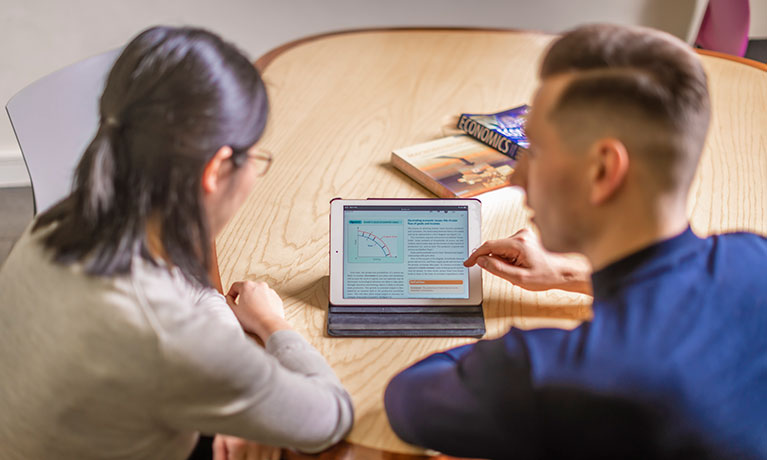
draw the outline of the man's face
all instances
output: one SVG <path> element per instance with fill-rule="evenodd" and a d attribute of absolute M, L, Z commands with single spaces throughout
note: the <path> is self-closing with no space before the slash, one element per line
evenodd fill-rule
<path fill-rule="evenodd" d="M 529 153 L 522 168 L 524 177 L 519 181 L 526 191 L 526 202 L 534 213 L 533 221 L 539 229 L 543 245 L 547 250 L 559 252 L 579 251 L 586 226 L 589 218 L 588 210 L 587 165 L 585 159 L 585 152 L 575 152 L 568 148 L 566 139 L 561 139 L 555 124 L 549 119 L 549 112 L 556 103 L 562 90 L 569 81 L 570 76 L 555 76 L 543 81 L 537 91 L 526 126 L 526 132 L 530 145 Z"/>

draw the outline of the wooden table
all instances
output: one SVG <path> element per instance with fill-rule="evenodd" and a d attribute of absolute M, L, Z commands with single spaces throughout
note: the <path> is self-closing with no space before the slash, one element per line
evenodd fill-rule
<path fill-rule="evenodd" d="M 491 112 L 531 102 L 539 60 L 552 35 L 506 31 L 448 30 L 383 30 L 325 35 L 280 48 L 258 60 L 271 98 L 271 118 L 261 146 L 274 152 L 275 162 L 268 175 L 258 182 L 250 198 L 216 242 L 223 285 L 242 279 L 266 281 L 284 298 L 288 320 L 325 355 L 352 396 L 356 407 L 356 424 L 347 439 L 352 444 L 399 453 L 424 453 L 398 440 L 389 427 L 381 402 L 385 386 L 394 373 L 431 353 L 473 341 L 459 338 L 338 339 L 324 335 L 328 294 L 328 203 L 332 198 L 403 197 L 429 197 L 429 193 L 388 164 L 392 149 L 440 137 L 446 120 L 462 112 Z M 691 192 L 689 209 L 693 228 L 699 235 L 741 228 L 767 234 L 765 203 L 767 192 L 767 69 L 717 57 L 702 57 L 710 78 L 714 115 L 702 162 Z M 497 337 L 513 326 L 522 328 L 549 327 L 571 328 L 590 316 L 590 298 L 560 291 L 530 293 L 492 276 L 484 276 L 487 338 Z M 527 212 L 523 209 L 521 192 L 510 189 L 483 201 L 483 239 L 505 237 L 527 224 Z"/>

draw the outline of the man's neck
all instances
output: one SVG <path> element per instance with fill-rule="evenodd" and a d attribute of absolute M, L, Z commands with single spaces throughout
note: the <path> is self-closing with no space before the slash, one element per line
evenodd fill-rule
<path fill-rule="evenodd" d="M 598 271 L 610 264 L 626 257 L 657 242 L 671 238 L 680 234 L 688 227 L 689 222 L 686 216 L 684 203 L 678 203 L 671 206 L 661 207 L 650 212 L 640 212 L 638 208 L 636 213 L 621 213 L 620 218 L 614 218 L 600 228 L 595 238 L 584 247 L 584 253 L 591 263 L 594 271 Z"/>

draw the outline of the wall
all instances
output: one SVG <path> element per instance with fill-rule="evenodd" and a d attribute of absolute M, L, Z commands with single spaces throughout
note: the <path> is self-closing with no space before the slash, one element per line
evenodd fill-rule
<path fill-rule="evenodd" d="M 751 13 L 750 32 L 750 37 L 767 39 L 767 0 L 750 0 Z"/>
<path fill-rule="evenodd" d="M 18 91 L 41 76 L 84 58 L 122 45 L 143 28 L 159 23 L 175 25 L 190 24 L 210 28 L 236 44 L 254 58 L 283 43 L 304 36 L 328 31 L 366 27 L 402 25 L 412 26 L 427 25 L 519 28 L 559 32 L 580 23 L 601 21 L 644 24 L 667 30 L 686 39 L 695 7 L 703 0 L 592 0 L 584 1 L 556 0 L 488 0 L 478 1 L 456 0 L 299 0 L 270 1 L 266 0 L 220 0 L 216 2 L 201 0 L 73 0 L 64 1 L 36 0 L 2 0 L 0 20 L 0 102 L 5 103 Z M 5 116 L 0 118 L 0 186 L 26 184 L 28 179 L 9 120 Z M 767 0 L 756 0 L 766 5 Z"/>

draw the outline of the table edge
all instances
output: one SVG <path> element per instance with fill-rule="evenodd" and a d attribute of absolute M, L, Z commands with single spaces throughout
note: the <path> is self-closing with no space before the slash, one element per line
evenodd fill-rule
<path fill-rule="evenodd" d="M 456 27 L 443 26 L 425 27 L 391 27 L 347 29 L 327 32 L 311 35 L 288 42 L 270 50 L 257 58 L 254 64 L 259 71 L 263 73 L 266 69 L 277 57 L 295 47 L 311 42 L 335 36 L 368 33 L 393 32 L 448 32 L 452 31 L 461 32 L 496 32 L 530 34 L 535 35 L 554 36 L 556 35 L 540 31 L 534 30 L 507 28 Z"/>
<path fill-rule="evenodd" d="M 435 27 L 393 27 L 346 29 L 321 33 L 293 40 L 278 46 L 268 51 L 256 59 L 254 63 L 259 72 L 263 72 L 277 57 L 295 47 L 314 41 L 336 36 L 352 34 L 388 32 L 445 32 L 449 31 L 470 32 L 491 32 L 520 33 L 553 36 L 558 35 L 536 30 L 505 28 L 457 27 L 433 26 Z M 767 64 L 751 59 L 696 47 L 695 52 L 700 55 L 727 60 L 745 65 L 767 72 Z"/>
<path fill-rule="evenodd" d="M 695 50 L 697 54 L 704 56 L 713 57 L 735 62 L 745 65 L 767 72 L 767 63 L 762 63 L 762 62 L 747 58 L 710 50 L 697 48 Z"/>

